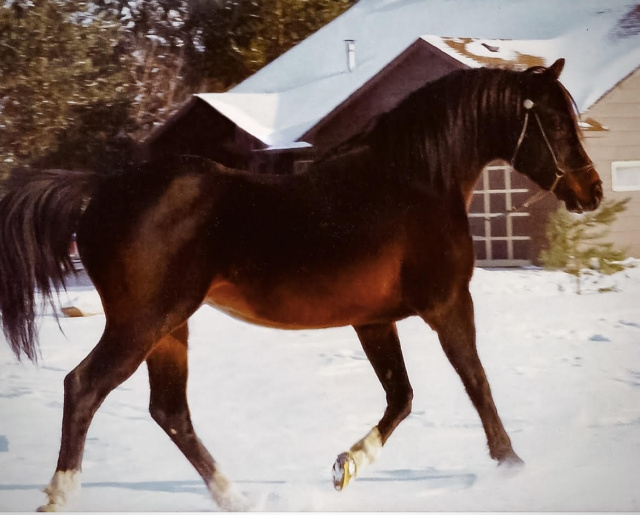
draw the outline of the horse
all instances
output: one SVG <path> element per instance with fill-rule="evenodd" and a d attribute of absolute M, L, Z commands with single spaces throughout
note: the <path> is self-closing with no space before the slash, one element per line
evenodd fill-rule
<path fill-rule="evenodd" d="M 417 90 L 336 151 L 318 158 L 304 174 L 260 175 L 232 169 L 196 156 L 172 156 L 119 173 L 99 175 L 84 171 L 46 170 L 14 174 L 0 203 L 1 231 L 0 296 L 3 330 L 17 357 L 38 358 L 35 288 L 49 303 L 71 267 L 67 249 L 74 232 L 83 265 L 102 299 L 106 321 L 103 335 L 88 356 L 65 377 L 61 445 L 56 470 L 46 490 L 47 502 L 41 509 L 50 512 L 65 507 L 72 492 L 80 488 L 81 461 L 90 420 L 108 394 L 147 362 L 150 387 L 149 413 L 198 471 L 220 509 L 247 508 L 244 498 L 199 440 L 192 425 L 186 394 L 189 317 L 205 303 L 249 323 L 284 329 L 353 327 L 386 395 L 387 406 L 378 424 L 335 461 L 332 472 L 335 489 L 342 489 L 372 463 L 393 432 L 411 410 L 413 396 L 395 323 L 409 316 L 420 316 L 434 331 L 480 417 L 486 436 L 490 457 L 502 465 L 522 465 L 500 420 L 476 346 L 473 302 L 469 290 L 475 260 L 467 213 L 476 181 L 487 163 L 501 159 L 564 202 L 569 212 L 596 210 L 603 196 L 602 182 L 581 143 L 575 103 L 559 79 L 565 61 L 561 58 L 548 67 L 537 66 L 523 71 L 481 68 L 456 71 Z"/>

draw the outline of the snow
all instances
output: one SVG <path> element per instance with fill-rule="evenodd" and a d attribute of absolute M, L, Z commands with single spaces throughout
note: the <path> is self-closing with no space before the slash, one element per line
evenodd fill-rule
<path fill-rule="evenodd" d="M 583 0 L 579 2 L 548 0 L 540 0 L 534 4 L 526 0 L 360 0 L 355 6 L 228 92 L 198 95 L 243 129 L 268 145 L 283 146 L 304 136 L 306 132 L 365 85 L 394 59 L 421 38 L 469 66 L 479 66 L 478 57 L 504 58 L 503 66 L 512 65 L 516 50 L 540 58 L 548 65 L 561 56 L 568 60 L 561 79 L 575 98 L 582 113 L 640 66 L 640 21 L 635 0 Z M 468 45 L 471 54 L 466 55 L 453 51 L 442 43 L 443 38 L 463 38 L 475 40 Z M 350 72 L 347 66 L 347 40 L 354 40 L 357 66 Z M 496 56 L 482 46 L 482 42 L 492 42 L 500 48 Z"/>
<path fill-rule="evenodd" d="M 640 261 L 629 261 L 634 267 L 609 277 L 585 276 L 579 296 L 573 276 L 534 269 L 476 270 L 471 289 L 475 300 L 479 351 L 489 377 L 497 405 L 517 452 L 527 463 L 522 470 L 501 469 L 489 458 L 481 424 L 456 374 L 443 355 L 435 335 L 416 317 L 398 324 L 415 397 L 413 411 L 387 443 L 378 460 L 343 492 L 334 492 L 330 474 L 334 458 L 367 433 L 384 411 L 384 394 L 350 327 L 318 331 L 281 331 L 246 325 L 204 306 L 191 319 L 189 399 L 196 429 L 227 475 L 247 494 L 256 510 L 281 511 L 435 511 L 640 510 Z M 83 492 L 75 508 L 84 511 L 196 511 L 217 510 L 195 470 L 147 414 L 148 390 L 146 369 L 142 366 L 137 373 L 109 396 L 97 414 L 89 432 L 84 459 Z M 43 313 L 41 329 L 41 365 L 19 364 L 4 343 L 0 347 L 0 510 L 31 511 L 45 500 L 41 491 L 53 473 L 59 445 L 64 375 L 88 353 L 103 331 L 104 315 L 60 319 L 63 335 L 50 311 Z M 59 302 L 91 312 L 100 312 L 98 294 L 89 286 L 72 286 Z"/>
<path fill-rule="evenodd" d="M 616 27 L 617 19 L 600 16 L 593 19 L 587 30 L 580 28 L 560 37 L 547 40 L 517 40 L 471 39 L 463 45 L 464 51 L 455 50 L 448 41 L 460 42 L 460 38 L 445 38 L 438 36 L 425 36 L 421 38 L 469 67 L 485 66 L 492 63 L 499 65 L 513 67 L 522 64 L 521 69 L 528 67 L 526 59 L 531 56 L 542 58 L 545 65 L 549 65 L 561 57 L 567 60 L 560 80 L 572 94 L 581 113 L 585 112 L 622 79 L 640 66 L 640 37 L 610 38 L 612 29 Z"/>

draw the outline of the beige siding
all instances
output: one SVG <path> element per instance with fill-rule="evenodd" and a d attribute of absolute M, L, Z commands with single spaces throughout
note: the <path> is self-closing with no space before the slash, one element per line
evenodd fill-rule
<path fill-rule="evenodd" d="M 619 220 L 612 228 L 612 232 L 608 239 L 621 247 L 628 247 L 630 255 L 640 258 L 640 191 L 632 191 L 616 192 L 612 191 L 612 161 L 631 161 L 640 160 L 640 69 L 638 69 L 587 111 L 582 118 L 593 118 L 608 128 L 608 132 L 592 133 L 585 133 L 585 145 L 601 176 L 605 190 L 605 198 L 621 199 L 630 197 L 631 201 L 626 212 L 620 215 Z"/>

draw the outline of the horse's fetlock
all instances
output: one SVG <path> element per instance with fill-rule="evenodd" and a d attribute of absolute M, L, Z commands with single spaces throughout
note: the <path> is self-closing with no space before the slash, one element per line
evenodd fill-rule
<path fill-rule="evenodd" d="M 390 395 L 387 398 L 387 403 L 390 408 L 394 411 L 400 414 L 401 417 L 404 418 L 410 414 L 412 410 L 413 397 L 414 397 L 412 388 L 410 386 L 407 390 Z"/>
<path fill-rule="evenodd" d="M 413 389 L 409 387 L 405 395 L 405 401 L 407 408 L 408 406 L 409 411 L 411 410 L 412 404 L 414 398 L 414 394 Z"/>
<path fill-rule="evenodd" d="M 405 418 L 410 414 L 412 410 L 413 398 L 413 392 L 411 389 L 407 394 L 407 395 L 404 402 L 404 408 L 402 414 Z"/>

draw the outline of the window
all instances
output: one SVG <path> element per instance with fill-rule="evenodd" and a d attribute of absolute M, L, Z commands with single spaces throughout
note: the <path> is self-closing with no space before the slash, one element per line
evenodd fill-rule
<path fill-rule="evenodd" d="M 616 161 L 612 163 L 612 189 L 615 191 L 640 191 L 640 161 Z"/>
<path fill-rule="evenodd" d="M 514 172 L 510 166 L 501 164 L 486 166 L 475 189 L 469 212 L 469 218 L 476 256 L 476 266 L 520 266 L 530 264 L 531 242 L 529 223 L 529 212 L 523 211 L 514 212 L 507 216 L 503 216 L 506 212 L 519 205 L 530 196 L 527 182 L 524 177 Z"/>

